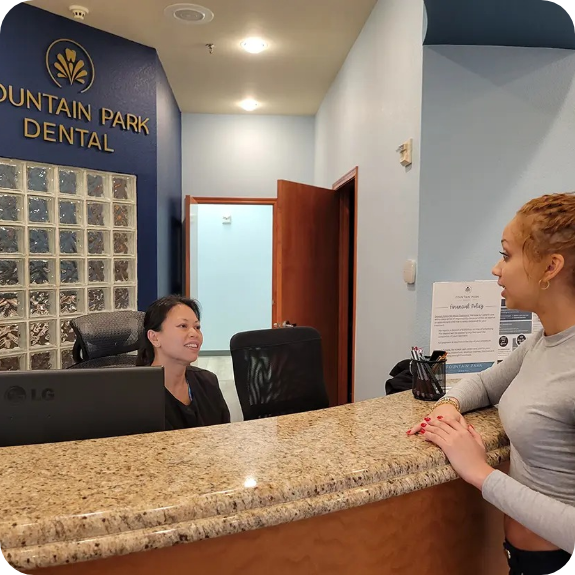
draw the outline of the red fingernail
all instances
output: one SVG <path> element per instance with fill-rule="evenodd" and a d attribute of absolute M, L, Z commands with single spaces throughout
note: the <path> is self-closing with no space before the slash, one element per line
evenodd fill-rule
<path fill-rule="evenodd" d="M 420 433 L 423 434 L 425 433 L 425 429 L 422 429 Z"/>
<path fill-rule="evenodd" d="M 427 422 L 431 421 L 431 418 L 427 417 L 426 417 L 423 419 Z"/>
<path fill-rule="evenodd" d="M 438 416 L 437 418 L 438 420 L 442 420 L 443 418 L 443 416 Z"/>
<path fill-rule="evenodd" d="M 411 430 L 408 430 L 407 433 L 409 436 L 411 434 Z"/>
<path fill-rule="evenodd" d="M 421 423 L 421 427 L 423 428 L 426 427 L 427 423 Z"/>

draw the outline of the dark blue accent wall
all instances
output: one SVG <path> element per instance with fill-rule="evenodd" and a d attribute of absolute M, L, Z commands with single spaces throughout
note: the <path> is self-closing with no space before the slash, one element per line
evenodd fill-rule
<path fill-rule="evenodd" d="M 0 84 L 6 87 L 23 88 L 81 102 L 92 107 L 92 122 L 80 121 L 34 109 L 18 108 L 5 101 L 0 104 L 0 156 L 137 175 L 138 227 L 138 307 L 143 309 L 169 286 L 168 291 L 180 285 L 180 252 L 166 248 L 173 240 L 172 228 L 166 214 L 178 219 L 181 214 L 181 136 L 180 113 L 155 50 L 25 4 L 19 4 L 3 20 L 0 35 Z M 94 63 L 95 79 L 91 88 L 83 94 L 78 93 L 83 87 L 56 86 L 48 73 L 45 63 L 45 52 L 52 42 L 61 38 L 73 40 L 86 48 Z M 115 152 L 109 153 L 66 143 L 53 143 L 24 137 L 23 125 L 25 116 L 40 122 L 51 122 L 108 134 L 108 144 Z M 101 125 L 99 114 L 102 107 L 148 119 L 149 134 Z M 177 207 L 171 207 L 177 194 L 180 201 Z"/>
<path fill-rule="evenodd" d="M 157 112 L 158 126 L 157 149 L 157 214 L 158 234 L 157 247 L 158 269 L 158 296 L 182 292 L 183 271 L 182 266 L 183 258 L 182 217 L 182 180 L 181 113 L 161 64 L 158 59 L 157 74 Z"/>
<path fill-rule="evenodd" d="M 519 47 L 533 47 L 575 49 L 575 35 L 573 23 L 566 11 L 555 3 L 542 0 L 425 0 L 428 19 L 428 26 L 425 45 L 473 45 Z"/>

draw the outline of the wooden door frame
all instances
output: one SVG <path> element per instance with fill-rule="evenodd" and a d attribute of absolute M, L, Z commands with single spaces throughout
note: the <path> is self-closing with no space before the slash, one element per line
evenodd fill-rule
<path fill-rule="evenodd" d="M 201 204 L 206 204 L 257 205 L 272 205 L 272 243 L 275 236 L 278 224 L 277 211 L 277 198 L 257 198 L 235 197 L 198 197 L 186 195 L 185 197 L 186 221 L 189 221 L 189 210 L 192 203 Z M 190 297 L 190 254 L 189 250 L 190 244 L 190 227 L 188 223 L 185 230 L 185 270 L 186 275 L 185 282 L 186 297 Z M 277 265 L 275 250 L 272 250 L 272 325 L 276 316 L 277 295 L 276 268 Z"/>
<path fill-rule="evenodd" d="M 184 283 L 184 293 L 185 297 L 190 298 L 191 296 L 190 273 L 190 260 L 191 256 L 190 251 L 190 208 L 193 203 L 197 203 L 193 197 L 187 194 L 184 199 L 184 239 L 185 243 L 184 250 L 184 256 L 185 260 L 184 265 L 185 274 Z"/>
<path fill-rule="evenodd" d="M 339 288 L 338 363 L 338 405 L 348 403 L 347 375 L 350 374 L 351 403 L 355 398 L 355 388 L 354 384 L 355 372 L 356 301 L 357 271 L 357 245 L 358 167 L 356 166 L 333 184 L 332 190 L 339 191 L 350 182 L 354 180 L 353 263 L 353 291 L 350 311 L 347 307 L 349 300 L 349 267 L 344 264 L 349 261 L 350 220 L 346 215 L 347 202 L 349 198 L 340 193 L 339 273 Z M 352 364 L 348 366 L 341 358 L 347 357 L 348 348 L 352 351 L 348 361 Z M 352 330 L 349 334 L 348 321 L 348 313 L 352 313 Z M 349 337 L 351 341 L 350 348 L 348 346 Z"/>

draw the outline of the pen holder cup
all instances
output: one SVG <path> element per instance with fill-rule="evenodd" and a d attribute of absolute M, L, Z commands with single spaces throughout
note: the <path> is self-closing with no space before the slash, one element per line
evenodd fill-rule
<path fill-rule="evenodd" d="M 410 364 L 410 369 L 412 376 L 412 391 L 415 398 L 424 401 L 437 401 L 446 394 L 446 360 L 432 361 L 427 359 L 425 360 L 412 360 Z"/>

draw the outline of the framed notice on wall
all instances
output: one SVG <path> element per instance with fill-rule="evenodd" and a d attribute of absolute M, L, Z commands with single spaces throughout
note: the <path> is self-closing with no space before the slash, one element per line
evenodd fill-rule
<path fill-rule="evenodd" d="M 501 287 L 494 281 L 476 281 L 472 282 L 448 282 L 434 283 L 433 290 L 431 333 L 431 350 L 443 350 L 447 352 L 447 379 L 461 379 L 464 375 L 481 372 L 491 366 L 497 361 L 500 332 Z"/>

